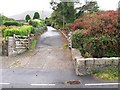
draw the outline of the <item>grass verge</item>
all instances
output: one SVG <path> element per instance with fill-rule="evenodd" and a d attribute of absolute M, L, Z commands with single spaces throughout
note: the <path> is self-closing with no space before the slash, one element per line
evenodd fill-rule
<path fill-rule="evenodd" d="M 93 74 L 96 78 L 104 80 L 108 80 L 112 81 L 116 80 L 115 81 L 120 79 L 120 68 L 107 68 L 109 69 L 97 70 L 93 71 Z"/>
<path fill-rule="evenodd" d="M 36 42 L 38 41 L 34 40 L 31 42 L 31 44 L 30 49 L 34 49 L 36 46 Z"/>

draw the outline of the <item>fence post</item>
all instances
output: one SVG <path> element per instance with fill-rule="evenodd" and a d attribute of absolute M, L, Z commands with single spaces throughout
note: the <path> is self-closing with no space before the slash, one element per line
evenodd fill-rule
<path fill-rule="evenodd" d="M 14 51 L 16 51 L 16 45 L 15 34 L 13 36 L 14 47 Z"/>
<path fill-rule="evenodd" d="M 30 45 L 30 35 L 28 35 L 28 48 L 26 49 L 29 49 Z"/>
<path fill-rule="evenodd" d="M 68 35 L 69 47 L 71 50 L 72 46 L 72 33 L 71 31 Z"/>
<path fill-rule="evenodd" d="M 2 55 L 6 54 L 5 53 L 4 41 L 2 41 Z"/>
<path fill-rule="evenodd" d="M 8 56 L 9 55 L 8 46 L 8 42 L 9 44 L 8 39 L 4 42 L 3 40 L 2 43 L 2 55 L 4 55 Z"/>
<path fill-rule="evenodd" d="M 6 44 L 6 56 L 10 55 L 9 54 L 8 47 L 9 49 L 8 44 L 9 46 L 9 41 L 7 37 Z"/>

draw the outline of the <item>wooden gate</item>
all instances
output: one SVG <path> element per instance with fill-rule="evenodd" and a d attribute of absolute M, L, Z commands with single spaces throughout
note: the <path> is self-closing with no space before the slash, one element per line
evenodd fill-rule
<path fill-rule="evenodd" d="M 28 35 L 29 36 L 25 36 L 15 35 L 15 33 L 13 37 L 14 41 L 14 47 L 15 51 L 17 49 L 29 49 L 30 45 L 30 36 Z"/>

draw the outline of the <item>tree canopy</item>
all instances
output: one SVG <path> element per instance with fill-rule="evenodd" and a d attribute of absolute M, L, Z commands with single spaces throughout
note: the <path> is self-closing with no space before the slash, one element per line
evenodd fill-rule
<path fill-rule="evenodd" d="M 95 13 L 99 11 L 99 7 L 96 1 L 87 1 L 86 4 L 81 7 L 80 10 L 88 13 Z"/>
<path fill-rule="evenodd" d="M 50 4 L 51 4 L 53 10 L 54 10 L 51 16 L 52 23 L 54 23 L 54 24 L 59 26 L 60 27 L 65 27 L 63 26 L 69 23 L 72 23 L 75 19 L 79 18 L 82 14 L 87 13 L 95 13 L 99 11 L 99 9 L 98 5 L 96 1 L 85 1 L 87 2 L 83 5 L 79 2 L 63 2 L 63 0 L 58 0 L 59 2 L 53 0 Z"/>
<path fill-rule="evenodd" d="M 33 18 L 34 19 L 39 19 L 40 17 L 39 13 L 37 12 L 35 12 Z"/>
<path fill-rule="evenodd" d="M 9 21 L 16 21 L 12 18 L 9 18 L 5 16 L 0 14 L 0 24 L 1 26 L 4 22 Z"/>
<path fill-rule="evenodd" d="M 52 20 L 57 24 L 60 26 L 63 26 L 63 24 L 70 23 L 74 21 L 75 17 L 75 15 L 76 11 L 74 7 L 74 3 L 72 2 L 62 2 L 58 3 L 56 2 L 51 2 L 50 4 L 52 5 L 52 9 L 54 10 L 51 16 Z"/>
<path fill-rule="evenodd" d="M 30 15 L 26 15 L 25 19 L 27 23 L 31 18 Z"/>

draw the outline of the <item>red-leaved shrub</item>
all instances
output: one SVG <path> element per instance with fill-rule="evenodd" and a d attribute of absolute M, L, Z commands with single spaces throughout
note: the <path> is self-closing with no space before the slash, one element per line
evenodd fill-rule
<path fill-rule="evenodd" d="M 99 34 L 105 35 L 106 35 L 106 34 L 111 36 L 115 35 L 119 33 L 118 28 L 119 24 L 118 26 L 118 12 L 116 11 L 104 11 L 106 12 L 102 12 L 97 14 L 85 14 L 81 17 L 79 19 L 75 20 L 73 24 L 70 25 L 70 26 L 73 31 L 79 29 L 86 29 L 90 30 L 87 32 L 91 32 L 88 34 L 95 35 Z"/>
<path fill-rule="evenodd" d="M 76 33 L 75 32 L 73 36 L 76 36 L 74 37 L 72 38 L 74 39 L 73 41 L 73 47 L 79 46 L 76 48 L 83 48 L 79 50 L 81 50 L 83 49 L 85 54 L 87 52 L 91 54 L 93 54 L 91 55 L 96 57 L 109 56 L 118 56 L 120 55 L 119 50 L 120 50 L 119 46 L 120 42 L 120 25 L 118 21 L 120 18 L 118 18 L 119 14 L 119 12 L 117 11 L 103 11 L 105 12 L 101 12 L 96 14 L 97 13 L 91 14 L 85 14 L 79 18 L 74 21 L 74 23 L 69 25 L 69 29 L 70 27 L 72 31 L 74 31 L 79 30 L 82 35 L 86 37 L 82 38 L 81 36 L 80 41 L 76 41 L 75 39 L 77 39 L 79 35 L 78 34 L 79 33 Z M 76 43 L 74 43 L 74 41 L 79 42 L 81 45 L 81 42 L 83 46 L 81 47 Z M 78 36 L 75 35 L 75 34 L 77 34 L 77 35 Z M 96 54 L 98 55 L 93 55 Z"/>

